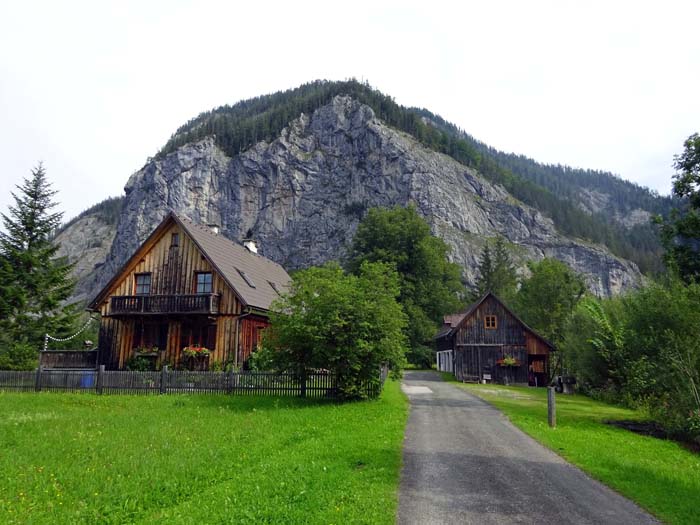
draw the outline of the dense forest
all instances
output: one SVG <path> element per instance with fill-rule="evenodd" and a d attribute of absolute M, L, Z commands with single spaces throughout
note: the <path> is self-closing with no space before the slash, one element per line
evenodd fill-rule
<path fill-rule="evenodd" d="M 593 215 L 572 204 L 583 187 L 610 195 L 610 208 L 623 213 L 630 209 L 641 208 L 653 213 L 665 214 L 670 206 L 670 198 L 661 197 L 646 189 L 608 173 L 539 164 L 525 157 L 500 152 L 477 141 L 451 124 L 423 109 L 407 108 L 398 104 L 390 97 L 356 80 L 342 81 L 317 81 L 289 90 L 242 101 L 232 106 L 227 105 L 201 114 L 180 127 L 156 156 L 161 158 L 183 145 L 214 135 L 220 148 L 233 157 L 261 140 L 273 140 L 288 123 L 303 113 L 309 114 L 327 103 L 336 95 L 348 95 L 371 107 L 379 119 L 391 126 L 407 133 L 429 148 L 446 154 L 463 164 L 477 170 L 490 180 L 505 187 L 514 197 L 551 217 L 558 229 L 564 234 L 607 245 L 615 254 L 637 262 L 644 272 L 658 272 L 661 268 L 661 247 L 652 224 L 639 224 L 629 229 L 609 219 L 612 213 L 602 211 Z"/>

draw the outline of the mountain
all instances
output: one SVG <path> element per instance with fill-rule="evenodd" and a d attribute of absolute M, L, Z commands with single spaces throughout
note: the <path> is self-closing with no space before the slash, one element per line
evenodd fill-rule
<path fill-rule="evenodd" d="M 474 284 L 478 258 L 485 241 L 499 235 L 506 237 L 510 251 L 523 269 L 525 261 L 553 255 L 585 275 L 591 290 L 600 295 L 611 295 L 636 285 L 641 277 L 636 265 L 612 254 L 601 242 L 601 236 L 612 238 L 620 234 L 603 224 L 590 235 L 575 234 L 584 225 L 596 224 L 596 218 L 540 185 L 496 163 L 497 156 L 480 153 L 478 144 L 466 140 L 460 131 L 451 131 L 436 116 L 398 106 L 389 98 L 360 82 L 319 82 L 204 113 L 178 130 L 159 153 L 128 180 L 123 201 L 117 204 L 119 215 L 117 226 L 99 217 L 99 208 L 85 214 L 61 233 L 58 239 L 74 258 L 94 244 L 94 257 L 80 268 L 79 294 L 89 295 L 102 285 L 171 209 L 198 222 L 220 224 L 222 233 L 237 241 L 250 232 L 259 242 L 263 253 L 291 270 L 341 257 L 365 211 L 370 207 L 414 204 L 436 233 L 452 245 L 452 258 L 464 268 L 465 281 Z M 103 262 L 105 246 L 111 246 Z"/>

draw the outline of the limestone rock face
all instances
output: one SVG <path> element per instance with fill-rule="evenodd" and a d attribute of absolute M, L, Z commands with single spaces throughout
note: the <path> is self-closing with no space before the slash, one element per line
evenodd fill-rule
<path fill-rule="evenodd" d="M 261 142 L 231 159 L 210 138 L 184 146 L 160 160 L 153 160 L 131 176 L 125 188 L 126 200 L 110 252 L 91 285 L 95 294 L 170 210 L 200 223 L 221 225 L 222 233 L 239 242 L 250 229 L 264 255 L 284 265 L 289 270 L 318 264 L 343 256 L 364 213 L 370 207 L 414 204 L 435 232 L 452 247 L 451 258 L 462 266 L 466 280 L 474 284 L 480 251 L 487 240 L 499 235 L 505 236 L 514 259 L 524 266 L 524 261 L 551 256 L 560 259 L 585 276 L 591 291 L 604 297 L 635 286 L 641 277 L 636 265 L 612 256 L 606 249 L 567 238 L 557 232 L 551 220 L 513 198 L 508 192 L 447 156 L 425 148 L 409 136 L 381 123 L 370 108 L 349 97 L 339 96 L 310 115 L 300 115 L 271 143 Z"/>
<path fill-rule="evenodd" d="M 92 298 L 94 287 L 98 277 L 102 273 L 100 269 L 104 264 L 116 235 L 116 227 L 107 223 L 96 213 L 83 216 L 60 233 L 56 238 L 56 242 L 59 246 L 57 256 L 66 258 L 74 265 L 71 275 L 77 282 L 74 294 L 70 301 L 86 301 Z"/>

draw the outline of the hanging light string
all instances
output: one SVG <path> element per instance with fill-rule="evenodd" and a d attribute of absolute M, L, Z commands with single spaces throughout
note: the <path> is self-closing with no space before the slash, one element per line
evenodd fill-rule
<path fill-rule="evenodd" d="M 97 319 L 90 317 L 78 332 L 68 337 L 64 338 L 57 338 L 52 336 L 47 333 L 45 335 L 44 347 L 44 351 L 47 351 L 48 341 L 51 340 L 57 342 L 65 342 L 73 339 L 85 331 L 92 321 L 94 321 Z"/>

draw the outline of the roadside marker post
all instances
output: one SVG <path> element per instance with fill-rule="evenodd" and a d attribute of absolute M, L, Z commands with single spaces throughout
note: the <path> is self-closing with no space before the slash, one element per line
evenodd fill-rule
<path fill-rule="evenodd" d="M 549 427 L 556 428 L 556 409 L 555 388 L 551 386 L 547 388 L 547 396 L 548 420 Z"/>

